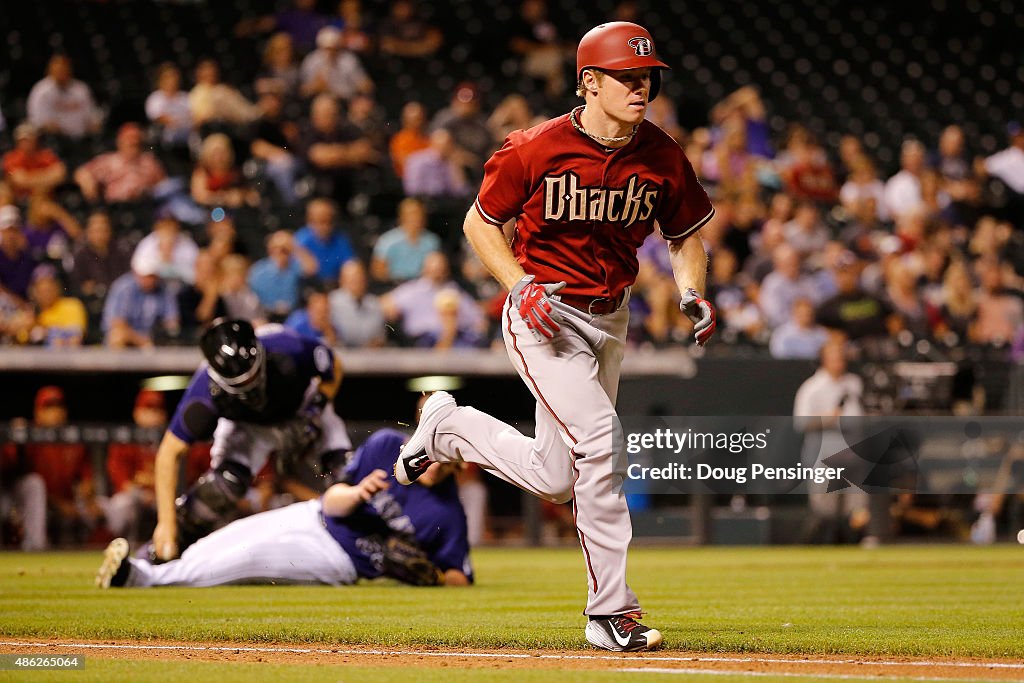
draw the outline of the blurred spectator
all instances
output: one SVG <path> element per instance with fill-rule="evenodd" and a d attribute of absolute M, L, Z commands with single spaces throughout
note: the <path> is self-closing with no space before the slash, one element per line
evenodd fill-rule
<path fill-rule="evenodd" d="M 262 113 L 256 122 L 250 149 L 253 158 L 266 162 L 266 176 L 271 180 L 283 203 L 292 206 L 297 200 L 295 189 L 295 182 L 299 169 L 299 162 L 293 152 L 298 142 L 298 129 L 295 123 L 284 118 L 284 89 L 278 80 L 268 80 L 260 83 L 258 87 L 259 96 L 258 105 Z"/>
<path fill-rule="evenodd" d="M 220 263 L 221 275 L 221 294 L 227 309 L 228 317 L 247 320 L 258 326 L 265 322 L 263 309 L 257 296 L 248 285 L 249 263 L 245 257 L 237 254 L 229 254 L 221 259 Z"/>
<path fill-rule="evenodd" d="M 467 196 L 470 191 L 464 164 L 465 156 L 456 145 L 450 131 L 440 127 L 430 135 L 430 147 L 412 154 L 407 158 L 403 181 L 403 185 L 406 195 L 439 198 L 454 198 Z"/>
<path fill-rule="evenodd" d="M 377 104 L 372 95 L 357 95 L 349 102 L 347 119 L 348 123 L 358 130 L 371 144 L 378 153 L 383 153 L 386 148 L 391 125 L 382 109 Z"/>
<path fill-rule="evenodd" d="M 785 152 L 778 160 L 780 171 L 788 192 L 796 199 L 827 203 L 833 203 L 839 195 L 834 173 L 822 148 L 804 126 L 796 126 L 791 133 Z"/>
<path fill-rule="evenodd" d="M 85 198 L 90 202 L 95 203 L 101 200 L 106 203 L 134 202 L 150 196 L 156 186 L 166 177 L 163 167 L 153 154 L 143 150 L 143 132 L 136 123 L 125 123 L 118 131 L 116 142 L 116 151 L 99 155 L 75 171 L 74 178 Z"/>
<path fill-rule="evenodd" d="M 318 30 L 316 41 L 317 49 L 310 53 L 301 64 L 301 84 L 300 91 L 303 96 L 310 97 L 322 94 L 328 94 L 343 100 L 348 100 L 360 93 L 371 93 L 375 86 L 364 70 L 358 57 L 352 52 L 343 49 L 341 31 L 331 25 Z"/>
<path fill-rule="evenodd" d="M 837 293 L 819 305 L 816 312 L 816 318 L 818 323 L 831 330 L 842 332 L 850 339 L 855 341 L 871 337 L 883 337 L 888 335 L 892 329 L 898 328 L 898 320 L 889 305 L 878 297 L 863 290 L 859 283 L 860 267 L 855 258 L 841 261 L 836 273 Z"/>
<path fill-rule="evenodd" d="M 980 197 L 980 187 L 974 177 L 971 165 L 966 156 L 964 133 L 959 125 L 951 125 L 944 128 L 940 136 L 933 166 L 937 172 L 942 183 L 942 189 L 958 207 L 959 213 L 964 213 L 968 205 L 976 203 Z"/>
<path fill-rule="evenodd" d="M 355 252 L 348 237 L 336 227 L 336 213 L 335 204 L 328 199 L 311 199 L 306 208 L 306 224 L 295 233 L 295 243 L 310 252 L 318 262 L 317 277 L 331 287 L 337 282 L 341 266 L 347 261 L 355 257 Z"/>
<path fill-rule="evenodd" d="M 179 332 L 179 314 L 174 292 L 159 276 L 160 262 L 153 254 L 136 254 L 132 259 L 132 270 L 116 279 L 111 286 L 103 311 L 103 329 L 106 335 L 106 345 L 112 348 L 137 347 L 152 347 L 155 340 L 163 336 L 176 337 Z"/>
<path fill-rule="evenodd" d="M 1008 210 L 1011 218 L 1019 229 L 1024 223 L 1024 128 L 1017 122 L 1011 122 L 1007 127 L 1009 144 L 1007 148 L 986 158 L 982 163 L 978 164 L 978 170 L 1003 182 L 1007 187 L 1010 193 Z"/>
<path fill-rule="evenodd" d="M 114 280 L 130 269 L 132 250 L 123 239 L 114 239 L 109 216 L 101 211 L 95 211 L 90 214 L 86 224 L 84 240 L 76 245 L 73 252 L 70 279 L 73 291 L 84 296 L 103 297 Z"/>
<path fill-rule="evenodd" d="M 760 165 L 760 158 L 753 155 L 748 151 L 746 139 L 746 126 L 740 115 L 734 115 L 723 122 L 720 136 L 712 147 L 703 154 L 702 165 L 703 177 L 716 183 L 720 194 L 740 195 L 746 192 L 756 191 L 757 183 L 757 170 Z"/>
<path fill-rule="evenodd" d="M 260 113 L 257 107 L 250 102 L 235 88 L 220 81 L 220 68 L 216 61 L 208 58 L 199 61 L 195 70 L 195 84 L 188 96 L 193 125 L 199 127 L 211 124 L 227 124 L 236 125 L 249 123 L 257 118 Z"/>
<path fill-rule="evenodd" d="M 719 135 L 718 130 L 726 120 L 738 117 L 742 121 L 744 132 L 743 138 L 747 152 L 755 156 L 770 159 L 774 157 L 774 151 L 771 145 L 771 131 L 768 125 L 765 107 L 756 88 L 748 85 L 734 92 L 713 107 L 710 113 L 711 122 L 716 129 L 715 138 Z"/>
<path fill-rule="evenodd" d="M 146 116 L 153 124 L 159 127 L 161 140 L 166 147 L 180 147 L 186 145 L 192 129 L 192 117 L 188 94 L 181 87 L 181 71 L 174 63 L 166 62 L 158 67 L 156 78 L 156 89 L 148 97 L 145 103 Z"/>
<path fill-rule="evenodd" d="M 37 264 L 29 249 L 28 243 L 20 227 L 20 213 L 14 205 L 0 206 L 0 290 L 9 293 L 22 302 L 26 299 L 32 274 Z"/>
<path fill-rule="evenodd" d="M 194 200 L 202 206 L 215 207 L 238 208 L 244 205 L 255 205 L 258 201 L 258 196 L 254 190 L 247 188 L 240 170 L 235 164 L 234 152 L 230 138 L 222 133 L 214 133 L 205 138 L 200 149 L 198 161 L 191 177 L 191 193 Z"/>
<path fill-rule="evenodd" d="M 482 104 L 479 89 L 473 82 L 462 82 L 456 88 L 448 107 L 437 112 L 431 123 L 431 130 L 444 129 L 450 132 L 455 145 L 470 156 L 463 161 L 464 165 L 482 169 L 483 163 L 498 146 L 492 137 L 491 132 L 487 125 L 487 118 L 481 111 Z"/>
<path fill-rule="evenodd" d="M 885 188 L 885 210 L 887 214 L 895 218 L 907 212 L 918 211 L 925 208 L 921 185 L 921 178 L 925 170 L 925 149 L 919 141 L 912 139 L 907 139 L 901 147 L 901 170 L 887 181 Z"/>
<path fill-rule="evenodd" d="M 431 144 L 425 132 L 426 124 L 426 111 L 421 103 L 413 101 L 405 104 L 402 109 L 401 116 L 401 128 L 392 138 L 389 144 L 390 157 L 396 174 L 399 178 L 403 177 L 405 164 L 409 156 L 416 152 L 427 148 Z"/>
<path fill-rule="evenodd" d="M 82 542 L 97 528 L 103 514 L 95 497 L 94 481 L 89 457 L 85 446 L 80 443 L 32 443 L 25 447 L 32 469 L 41 476 L 46 486 L 49 525 L 58 543 L 66 541 Z M 57 428 L 67 425 L 68 417 L 63 391 L 57 386 L 44 386 L 36 393 L 34 407 L 34 427 Z"/>
<path fill-rule="evenodd" d="M 963 260 L 957 260 L 952 262 L 946 270 L 943 281 L 939 333 L 943 335 L 950 334 L 956 335 L 954 343 L 967 341 L 970 327 L 978 308 L 977 296 L 972 283 L 969 268 Z"/>
<path fill-rule="evenodd" d="M 158 441 L 148 442 L 112 443 L 108 449 L 106 462 L 111 491 L 105 509 L 109 529 L 114 535 L 136 540 L 149 538 L 156 521 L 155 498 L 155 460 Z M 136 397 L 132 414 L 134 424 L 137 428 L 152 430 L 156 433 L 167 425 L 167 414 L 163 394 L 149 389 L 142 389 Z"/>
<path fill-rule="evenodd" d="M 878 178 L 874 165 L 868 157 L 861 155 L 851 159 L 851 163 L 849 177 L 842 187 L 839 195 L 842 205 L 850 215 L 857 216 L 863 212 L 862 204 L 871 201 L 877 218 L 883 220 L 887 217 L 885 210 L 885 186 Z"/>
<path fill-rule="evenodd" d="M 30 200 L 25 223 L 25 237 L 34 258 L 39 261 L 47 260 L 60 261 L 70 252 L 72 242 L 82 238 L 82 227 L 72 215 L 57 203 L 43 196 L 39 195 Z"/>
<path fill-rule="evenodd" d="M 198 252 L 195 261 L 195 283 L 183 285 L 176 294 L 182 340 L 188 342 L 197 341 L 204 327 L 218 317 L 228 317 L 228 310 L 224 300 L 221 296 L 221 273 L 217 258 L 208 249 Z"/>
<path fill-rule="evenodd" d="M 338 336 L 332 322 L 327 294 L 321 289 L 314 288 L 308 291 L 304 307 L 293 311 L 285 321 L 284 325 L 302 335 L 319 339 L 329 346 L 337 346 Z"/>
<path fill-rule="evenodd" d="M 918 279 L 920 275 L 919 260 L 908 256 L 891 258 L 886 264 L 884 272 L 885 280 L 885 298 L 887 303 L 901 318 L 905 327 L 913 333 L 916 340 L 930 336 L 930 317 L 924 301 L 918 289 Z"/>
<path fill-rule="evenodd" d="M 659 97 L 648 103 L 647 111 L 644 118 L 655 124 L 682 146 L 686 141 L 686 134 L 679 123 L 675 104 L 669 97 L 663 98 Z"/>
<path fill-rule="evenodd" d="M 29 94 L 27 102 L 28 119 L 40 132 L 62 136 L 76 140 L 98 132 L 102 121 L 102 115 L 95 103 L 89 87 L 83 82 L 73 78 L 71 59 L 65 55 L 54 55 L 47 65 L 47 76 L 35 84 Z"/>
<path fill-rule="evenodd" d="M 291 8 L 279 11 L 275 14 L 242 20 L 235 28 L 236 35 L 242 37 L 263 33 L 282 32 L 289 36 L 297 49 L 304 54 L 313 49 L 319 30 L 327 23 L 327 18 L 317 11 L 316 0 L 293 0 Z"/>
<path fill-rule="evenodd" d="M 828 457 L 850 448 L 839 427 L 839 418 L 863 415 L 863 381 L 856 375 L 847 371 L 846 350 L 843 340 L 833 340 L 821 349 L 821 364 L 818 370 L 800 386 L 796 394 L 793 411 L 797 429 L 805 433 L 801 464 L 811 467 L 821 467 Z M 820 484 L 809 483 L 808 501 L 810 514 L 804 533 L 808 542 L 831 543 L 848 539 L 849 534 L 858 535 L 866 528 L 869 519 L 867 495 L 860 490 L 828 493 L 828 482 Z"/>
<path fill-rule="evenodd" d="M 433 252 L 426 257 L 422 277 L 403 284 L 382 297 L 381 306 L 388 321 L 401 321 L 403 333 L 415 347 L 479 346 L 484 340 L 485 319 L 474 299 L 451 280 L 448 259 L 440 252 Z"/>
<path fill-rule="evenodd" d="M 82 230 L 80 224 L 71 214 L 58 204 L 45 196 L 38 195 L 29 200 L 24 227 L 24 234 L 33 257 L 37 260 L 62 260 L 69 250 L 72 242 L 81 238 Z"/>
<path fill-rule="evenodd" d="M 258 75 L 255 85 L 258 93 L 272 89 L 276 92 L 285 100 L 289 100 L 297 95 L 299 90 L 301 79 L 292 39 L 288 33 L 280 32 L 271 36 L 266 45 L 263 52 L 263 68 Z"/>
<path fill-rule="evenodd" d="M 406 198 L 398 206 L 398 226 L 380 235 L 374 247 L 371 269 L 374 279 L 383 282 L 401 282 L 421 276 L 424 260 L 428 254 L 441 249 L 441 239 L 427 230 L 427 212 L 422 202 L 415 198 Z"/>
<path fill-rule="evenodd" d="M 156 263 L 159 275 L 163 280 L 190 282 L 195 280 L 195 261 L 199 250 L 190 234 L 182 230 L 177 220 L 168 213 L 158 216 L 151 232 L 141 239 L 135 250 L 133 257 Z"/>
<path fill-rule="evenodd" d="M 249 286 L 258 298 L 261 306 L 272 317 L 282 319 L 298 305 L 301 283 L 304 278 L 315 276 L 319 269 L 319 264 L 315 257 L 306 249 L 296 244 L 292 234 L 286 231 L 278 231 L 270 235 L 267 241 L 267 256 L 253 264 L 249 271 L 248 280 Z"/>
<path fill-rule="evenodd" d="M 46 549 L 47 510 L 45 481 L 38 473 L 31 471 L 31 465 L 25 452 L 25 448 L 9 443 L 0 445 L 0 525 L 11 523 L 20 529 L 20 541 L 19 548 L 23 551 L 40 551 Z"/>
<path fill-rule="evenodd" d="M 361 0 L 340 0 L 337 7 L 336 18 L 332 19 L 330 24 L 340 29 L 342 33 L 341 40 L 343 48 L 359 54 L 366 54 L 371 53 L 374 47 L 374 29 L 363 10 Z"/>
<path fill-rule="evenodd" d="M 821 219 L 820 211 L 814 203 L 804 201 L 797 206 L 793 219 L 783 226 L 784 233 L 787 243 L 791 246 L 803 257 L 814 255 L 822 251 L 829 240 L 829 231 Z"/>
<path fill-rule="evenodd" d="M 443 35 L 438 28 L 429 24 L 417 15 L 416 7 L 412 0 L 392 0 L 388 16 L 379 24 L 379 49 L 382 54 L 408 58 L 424 58 L 434 55 L 440 48 L 443 42 Z"/>
<path fill-rule="evenodd" d="M 328 298 L 331 322 L 337 333 L 337 340 L 343 347 L 375 347 L 384 345 L 386 336 L 385 321 L 379 298 L 375 295 L 368 293 L 366 268 L 360 260 L 354 258 L 343 265 L 340 273 L 339 288 L 329 293 Z"/>
<path fill-rule="evenodd" d="M 814 306 L 811 300 L 803 298 L 794 302 L 790 320 L 776 328 L 771 336 L 769 347 L 772 358 L 787 359 L 804 359 L 809 360 L 817 358 L 822 347 L 828 339 L 828 331 L 816 324 Z"/>
<path fill-rule="evenodd" d="M 670 335 L 679 320 L 678 305 L 678 288 L 674 280 L 668 252 L 664 244 L 664 240 L 652 234 L 645 241 L 638 251 L 639 269 L 633 294 L 637 297 L 636 301 L 631 301 L 631 306 L 647 314 L 638 316 L 637 321 L 643 329 L 644 336 L 657 344 L 664 343 L 670 340 Z M 725 250 L 717 250 L 713 258 L 720 259 Z M 716 307 L 720 305 L 716 300 Z"/>
<path fill-rule="evenodd" d="M 35 194 L 48 195 L 65 180 L 67 173 L 66 166 L 53 151 L 40 145 L 38 130 L 31 123 L 23 123 L 14 130 L 15 147 L 3 156 L 2 164 L 4 175 L 17 198 L 23 199 Z"/>
<path fill-rule="evenodd" d="M 342 203 L 346 202 L 351 195 L 356 171 L 362 166 L 376 162 L 379 155 L 369 140 L 362 136 L 360 131 L 343 120 L 340 116 L 337 102 L 330 95 L 319 95 L 312 101 L 310 115 L 310 125 L 303 135 L 301 144 L 314 178 L 316 193 L 329 196 Z"/>
<path fill-rule="evenodd" d="M 711 276 L 709 280 L 707 292 L 718 309 L 720 323 L 723 329 L 723 338 L 733 342 L 762 343 L 766 333 L 764 316 L 758 305 L 759 287 L 746 275 L 737 272 L 738 261 L 734 253 L 727 249 L 717 249 L 711 257 Z M 675 287 L 675 281 L 668 276 L 665 287 Z M 674 313 L 679 309 L 673 297 L 672 302 L 675 309 Z M 677 317 L 680 323 L 685 324 Z"/>
<path fill-rule="evenodd" d="M 217 261 L 230 254 L 237 254 L 248 257 L 249 249 L 245 242 L 240 241 L 233 215 L 226 212 L 222 213 L 214 209 L 205 225 L 205 235 L 200 246 L 210 252 Z"/>
<path fill-rule="evenodd" d="M 1003 263 L 993 257 L 985 257 L 978 260 L 975 267 L 979 284 L 976 319 L 970 330 L 970 339 L 976 343 L 998 346 L 1008 345 L 1016 339 L 1024 324 L 1024 304 L 1019 291 L 1009 290 L 1004 284 Z"/>
<path fill-rule="evenodd" d="M 813 297 L 812 285 L 802 271 L 800 254 L 790 244 L 783 244 L 775 248 L 773 253 L 774 269 L 765 277 L 760 290 L 760 305 L 767 323 L 773 330 L 790 320 L 793 305 L 799 299 Z"/>
<path fill-rule="evenodd" d="M 510 50 L 521 57 L 520 72 L 526 76 L 541 82 L 546 96 L 553 99 L 562 96 L 566 91 L 564 60 L 565 49 L 561 43 L 558 28 L 548 17 L 548 9 L 546 0 L 523 0 L 517 17 L 504 33 L 510 36 L 508 45 Z"/>
<path fill-rule="evenodd" d="M 530 128 L 538 122 L 538 117 L 534 115 L 526 98 L 519 94 L 511 94 L 504 98 L 487 119 L 487 125 L 491 131 L 494 146 L 501 146 L 508 135 L 515 130 L 525 130 Z"/>
<path fill-rule="evenodd" d="M 33 274 L 30 290 L 30 297 L 36 308 L 35 324 L 30 334 L 30 342 L 43 344 L 48 347 L 76 347 L 81 345 L 87 328 L 87 312 L 81 301 L 72 297 L 64 296 L 64 287 L 58 276 L 56 268 L 49 264 L 38 265 Z"/>

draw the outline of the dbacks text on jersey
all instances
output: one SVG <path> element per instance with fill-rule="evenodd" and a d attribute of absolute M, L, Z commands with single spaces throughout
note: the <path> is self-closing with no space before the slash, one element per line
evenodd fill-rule
<path fill-rule="evenodd" d="M 595 221 L 603 223 L 621 223 L 626 229 L 638 221 L 644 221 L 651 217 L 655 207 L 659 191 L 657 187 L 650 188 L 647 180 L 641 183 L 638 174 L 631 175 L 623 189 L 612 189 L 601 187 L 580 187 L 580 177 L 570 170 L 558 176 L 548 176 L 544 177 L 545 191 L 545 220 L 553 222 L 586 221 Z"/>

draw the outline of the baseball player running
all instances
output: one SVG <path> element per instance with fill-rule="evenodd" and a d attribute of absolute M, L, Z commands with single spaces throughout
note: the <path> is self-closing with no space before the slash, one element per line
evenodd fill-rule
<path fill-rule="evenodd" d="M 171 560 L 190 545 L 236 517 L 238 500 L 246 493 L 254 476 L 275 452 L 281 457 L 298 457 L 310 452 L 328 460 L 352 449 L 347 430 L 331 404 L 342 378 L 341 362 L 325 344 L 281 328 L 257 335 L 251 324 L 243 320 L 216 319 L 199 341 L 205 361 L 192 377 L 158 449 L 155 467 L 155 486 L 158 520 L 153 537 L 152 560 Z M 212 437 L 211 469 L 176 501 L 179 461 L 192 443 Z"/>
<path fill-rule="evenodd" d="M 469 461 L 540 497 L 558 503 L 574 500 L 574 516 L 586 565 L 588 590 L 586 638 L 595 647 L 617 651 L 649 650 L 660 646 L 662 633 L 639 623 L 641 605 L 626 581 L 626 555 L 633 531 L 613 455 L 613 424 L 617 389 L 627 329 L 629 288 L 638 273 L 637 249 L 655 228 L 666 238 L 683 311 L 694 324 L 696 343 L 703 345 L 716 329 L 713 307 L 703 299 L 707 258 L 697 232 L 715 213 L 684 152 L 666 133 L 644 119 L 648 102 L 657 95 L 663 63 L 657 57 L 649 31 L 633 23 L 617 22 L 598 25 L 582 38 L 577 53 L 578 92 L 586 102 L 569 113 L 525 131 L 515 131 L 485 165 L 485 178 L 464 227 L 469 243 L 497 280 L 510 290 L 503 312 L 503 336 L 510 359 L 537 402 L 535 438 L 529 438 L 503 422 L 469 407 L 459 407 L 448 393 L 434 392 L 423 405 L 420 424 L 395 465 L 399 483 L 414 481 L 432 462 Z M 514 218 L 516 226 L 510 247 L 500 228 Z"/>
<path fill-rule="evenodd" d="M 108 546 L 95 582 L 100 587 L 212 586 L 234 583 L 299 583 L 349 585 L 361 578 L 388 576 L 413 585 L 468 585 L 473 581 L 466 522 L 450 467 L 437 465 L 417 480 L 423 486 L 393 487 L 389 473 L 407 436 L 393 430 L 378 430 L 362 445 L 345 471 L 351 483 L 334 484 L 320 499 L 302 502 L 237 520 L 191 545 L 179 559 L 156 565 L 142 558 L 128 558 L 128 541 L 118 538 Z"/>

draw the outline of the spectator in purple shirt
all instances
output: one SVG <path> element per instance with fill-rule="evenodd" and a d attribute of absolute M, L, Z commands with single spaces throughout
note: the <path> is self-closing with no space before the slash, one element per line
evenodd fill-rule
<path fill-rule="evenodd" d="M 403 332 L 415 346 L 440 348 L 480 346 L 485 340 L 486 322 L 483 313 L 474 299 L 451 280 L 448 259 L 440 252 L 434 252 L 425 259 L 422 277 L 403 284 L 381 298 L 381 306 L 387 319 L 393 321 L 400 320 Z"/>
<path fill-rule="evenodd" d="M 13 295 L 19 302 L 26 299 L 32 275 L 37 263 L 30 253 L 27 241 L 20 228 L 20 212 L 12 205 L 0 207 L 0 290 Z"/>
<path fill-rule="evenodd" d="M 296 49 L 304 55 L 315 47 L 317 32 L 327 24 L 327 18 L 316 10 L 316 0 L 293 0 L 293 7 L 286 9 L 275 14 L 241 21 L 236 27 L 236 35 L 243 37 L 255 34 L 262 34 L 274 32 L 284 32 L 290 36 Z"/>
<path fill-rule="evenodd" d="M 410 155 L 406 160 L 403 181 L 404 190 L 407 195 L 442 198 L 467 196 L 469 189 L 465 169 L 462 161 L 463 153 L 455 144 L 451 133 L 442 127 L 430 134 L 430 147 Z"/>

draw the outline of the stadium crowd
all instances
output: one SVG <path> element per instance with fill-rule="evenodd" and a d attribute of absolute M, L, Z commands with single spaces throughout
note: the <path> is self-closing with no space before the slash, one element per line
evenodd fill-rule
<path fill-rule="evenodd" d="M 74 72 L 73 56 L 55 53 L 27 97 L 24 121 L 0 120 L 0 343 L 61 349 L 91 343 L 116 348 L 193 343 L 204 324 L 222 315 L 283 324 L 337 346 L 485 347 L 500 340 L 497 321 L 505 295 L 464 244 L 461 227 L 487 158 L 509 134 L 573 107 L 571 72 L 573 37 L 548 18 L 545 0 L 523 0 L 503 48 L 519 79 L 534 84 L 532 95 L 486 91 L 472 81 L 458 83 L 442 108 L 411 99 L 392 111 L 375 94 L 393 83 L 375 83 L 365 62 L 381 54 L 401 61 L 414 73 L 425 59 L 443 54 L 445 33 L 421 18 L 412 0 L 393 0 L 379 17 L 363 2 L 342 0 L 336 17 L 319 14 L 313 0 L 297 0 L 275 15 L 245 19 L 233 28 L 237 37 L 262 40 L 261 66 L 252 82 L 226 82 L 216 59 L 204 58 L 189 72 L 169 61 L 155 70 L 143 118 L 116 121 Z M 718 309 L 720 332 L 712 348 L 758 347 L 779 358 L 814 358 L 836 332 L 867 356 L 920 348 L 982 348 L 1018 362 L 1024 354 L 1024 128 L 1007 121 L 1005 150 L 977 156 L 955 121 L 936 140 L 905 139 L 897 169 L 880 169 L 872 150 L 878 136 L 847 135 L 829 149 L 797 120 L 784 129 L 769 124 L 771 101 L 749 86 L 708 105 L 707 125 L 685 129 L 672 99 L 663 93 L 648 109 L 648 117 L 679 141 L 716 205 L 716 218 L 699 233 L 710 256 L 708 297 Z M 51 506 L 52 540 L 82 539 L 105 526 L 119 534 L 146 536 L 144 512 L 152 508 L 152 444 L 116 444 L 106 456 L 108 496 L 95 497 L 89 459 L 82 446 L 43 444 L 30 453 L 8 447 L 2 453 L 3 471 L 16 505 L 38 523 L 40 506 Z M 632 343 L 658 348 L 688 343 L 690 322 L 680 312 L 667 251 L 654 234 L 640 251 L 640 272 L 630 300 Z M 36 426 L 59 426 L 68 420 L 59 388 L 47 387 L 35 398 Z M 142 392 L 133 413 L 137 426 L 161 426 L 167 418 L 160 393 Z M 45 547 L 44 528 L 24 524 L 23 548 Z M 636 3 L 622 0 L 613 18 L 635 19 Z M 274 486 L 262 486 L 254 509 L 265 508 Z M 194 469 L 200 473 L 209 454 L 199 450 Z M 79 465 L 47 468 L 47 458 Z"/>
<path fill-rule="evenodd" d="M 300 0 L 276 15 L 244 20 L 235 29 L 237 36 L 265 36 L 262 67 L 253 83 L 225 83 L 216 60 L 201 59 L 191 74 L 168 62 L 157 68 L 143 120 L 110 124 L 68 55 L 56 54 L 27 97 L 27 120 L 13 123 L 0 186 L 0 336 L 5 344 L 141 346 L 190 343 L 202 325 L 220 314 L 282 323 L 347 348 L 388 344 L 424 347 L 485 346 L 493 342 L 503 293 L 464 247 L 460 223 L 482 174 L 482 164 L 509 132 L 566 110 L 570 55 L 542 0 L 525 0 L 506 46 L 522 75 L 536 82 L 543 111 L 521 95 L 484 92 L 473 82 L 458 83 L 447 106 L 433 113 L 421 102 L 407 101 L 400 111 L 385 111 L 375 98 L 377 87 L 362 63 L 380 53 L 414 62 L 440 52 L 443 32 L 420 18 L 410 0 L 392 1 L 386 16 L 374 17 L 358 2 L 341 2 L 341 17 L 319 15 L 310 0 Z M 878 169 L 866 140 L 849 134 L 829 150 L 797 121 L 780 135 L 768 126 L 767 103 L 749 86 L 711 105 L 706 126 L 684 131 L 668 96 L 653 102 L 647 115 L 681 143 L 717 206 L 717 218 L 700 233 L 710 256 L 709 297 L 720 310 L 721 344 L 762 346 L 779 358 L 814 358 L 830 331 L 842 332 L 860 347 L 903 346 L 925 339 L 949 348 L 971 344 L 1005 349 L 1019 359 L 1024 353 L 1022 198 L 1024 191 L 1024 129 L 1009 122 L 1007 148 L 989 157 L 972 157 L 961 128 L 951 123 L 937 140 L 904 140 L 898 171 Z M 657 345 L 686 343 L 689 322 L 679 314 L 666 252 L 655 235 L 642 250 L 640 274 L 630 301 L 634 342 Z M 615 13 L 627 19 L 636 5 L 622 1 Z"/>

